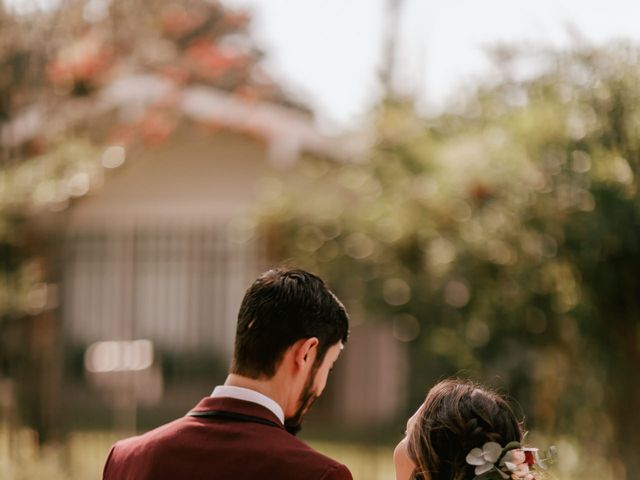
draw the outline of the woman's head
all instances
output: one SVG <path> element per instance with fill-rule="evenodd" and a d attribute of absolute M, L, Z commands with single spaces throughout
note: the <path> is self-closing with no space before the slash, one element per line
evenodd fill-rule
<path fill-rule="evenodd" d="M 451 379 L 440 382 L 430 390 L 424 403 L 408 422 L 406 436 L 398 445 L 394 454 L 397 480 L 407 480 L 417 473 L 417 478 L 432 480 L 470 480 L 475 476 L 473 467 L 466 462 L 466 456 L 474 448 L 481 448 L 486 442 L 495 442 L 503 446 L 513 441 L 521 442 L 523 434 L 521 426 L 509 404 L 499 395 L 468 381 Z M 409 468 L 413 466 L 413 474 Z"/>

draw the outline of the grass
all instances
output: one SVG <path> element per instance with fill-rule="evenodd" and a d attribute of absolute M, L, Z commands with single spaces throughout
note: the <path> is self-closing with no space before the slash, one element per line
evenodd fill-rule
<path fill-rule="evenodd" d="M 0 478 L 4 480 L 29 480 L 35 478 L 45 478 L 49 480 L 100 480 L 103 465 L 110 447 L 115 441 L 126 436 L 110 432 L 97 431 L 83 432 L 72 432 L 65 443 L 42 448 L 38 447 L 36 435 L 31 430 L 24 428 L 13 431 L 0 427 Z M 393 478 L 392 447 L 361 445 L 350 443 L 310 442 L 317 450 L 349 466 L 355 480 L 387 480 Z"/>

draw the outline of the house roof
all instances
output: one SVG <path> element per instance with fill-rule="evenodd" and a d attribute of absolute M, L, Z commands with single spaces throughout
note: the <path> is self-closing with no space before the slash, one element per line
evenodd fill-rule
<path fill-rule="evenodd" d="M 210 86 L 196 85 L 178 88 L 170 80 L 158 75 L 143 73 L 125 73 L 116 78 L 92 98 L 72 98 L 54 107 L 38 106 L 29 107 L 4 126 L 0 134 L 0 142 L 7 147 L 17 146 L 39 137 L 51 139 L 80 124 L 106 113 L 115 112 L 123 123 L 132 125 L 143 117 L 149 107 L 170 104 L 172 112 L 185 119 L 259 136 L 268 146 L 270 160 L 277 166 L 287 166 L 294 162 L 303 151 L 346 162 L 354 153 L 353 147 L 341 139 L 323 135 L 315 126 L 312 116 L 305 112 L 282 105 L 259 100 L 246 100 Z"/>

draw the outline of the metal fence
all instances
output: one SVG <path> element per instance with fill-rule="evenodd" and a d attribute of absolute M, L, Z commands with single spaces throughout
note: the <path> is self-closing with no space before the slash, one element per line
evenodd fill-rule
<path fill-rule="evenodd" d="M 177 352 L 213 349 L 227 356 L 231 353 L 237 310 L 244 291 L 264 263 L 261 242 L 232 225 L 179 225 L 152 227 L 134 226 L 77 231 L 66 236 L 63 282 L 63 313 L 66 336 L 75 344 L 87 344 L 98 340 L 150 338 L 160 349 Z"/>

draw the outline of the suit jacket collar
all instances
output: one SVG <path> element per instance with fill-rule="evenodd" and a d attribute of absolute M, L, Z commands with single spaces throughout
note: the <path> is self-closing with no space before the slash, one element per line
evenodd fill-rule
<path fill-rule="evenodd" d="M 253 416 L 265 419 L 275 423 L 284 429 L 284 426 L 278 417 L 269 409 L 261 405 L 251 402 L 228 397 L 205 397 L 190 411 L 201 412 L 211 410 L 217 410 L 245 415 Z"/>

